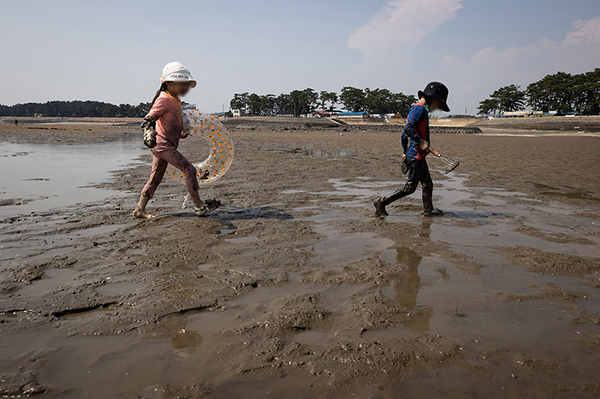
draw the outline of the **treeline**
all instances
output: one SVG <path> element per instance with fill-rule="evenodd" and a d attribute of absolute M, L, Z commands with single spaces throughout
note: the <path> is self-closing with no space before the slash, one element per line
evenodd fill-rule
<path fill-rule="evenodd" d="M 108 103 L 93 101 L 52 101 L 44 103 L 34 103 L 18 104 L 11 106 L 0 105 L 0 116 L 27 117 L 41 116 L 46 117 L 144 117 L 150 109 L 150 103 L 141 103 L 136 106 L 126 104 L 116 105 Z"/>
<path fill-rule="evenodd" d="M 562 113 L 577 113 L 583 115 L 600 115 L 600 67 L 593 71 L 575 75 L 563 72 L 559 72 L 553 75 L 548 75 L 536 82 L 529 84 L 525 90 L 521 90 L 520 86 L 515 85 L 505 86 L 492 93 L 488 99 L 481 101 L 478 108 L 479 114 L 487 115 L 505 112 L 519 111 L 523 110 L 528 106 L 537 111 L 547 112 L 554 111 Z"/>
<path fill-rule="evenodd" d="M 397 113 L 405 115 L 409 112 L 410 108 L 417 100 L 414 96 L 401 93 L 394 93 L 386 89 L 362 89 L 351 87 L 344 87 L 339 94 L 335 92 L 322 91 L 318 92 L 313 89 L 295 90 L 289 93 L 260 95 L 255 93 L 236 93 L 230 103 L 231 109 L 238 109 L 245 115 L 259 116 L 290 115 L 298 116 L 311 113 L 315 111 L 332 112 L 341 104 L 344 109 L 354 112 L 366 112 L 372 114 L 382 114 Z"/>

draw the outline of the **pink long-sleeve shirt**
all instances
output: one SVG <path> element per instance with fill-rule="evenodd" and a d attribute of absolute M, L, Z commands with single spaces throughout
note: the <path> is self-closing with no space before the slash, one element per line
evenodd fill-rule
<path fill-rule="evenodd" d="M 157 145 L 154 151 L 160 151 L 173 149 L 178 147 L 179 142 L 183 128 L 183 124 L 181 112 L 181 101 L 179 98 L 170 96 L 167 92 L 161 92 L 148 114 L 154 118 L 157 122 L 156 131 L 157 129 Z"/>

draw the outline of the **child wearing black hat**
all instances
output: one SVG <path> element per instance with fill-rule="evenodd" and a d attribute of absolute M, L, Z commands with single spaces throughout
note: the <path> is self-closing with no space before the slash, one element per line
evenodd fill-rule
<path fill-rule="evenodd" d="M 404 150 L 403 161 L 408 167 L 408 180 L 403 188 L 387 196 L 378 198 L 374 203 L 377 216 L 387 216 L 386 206 L 399 199 L 412 194 L 416 191 L 419 182 L 421 183 L 423 192 L 422 196 L 425 216 L 432 216 L 444 214 L 441 210 L 435 209 L 432 202 L 433 184 L 426 160 L 429 150 L 430 137 L 429 126 L 429 113 L 439 109 L 450 112 L 447 102 L 449 92 L 447 87 L 443 84 L 438 82 L 430 82 L 424 90 L 417 92 L 420 100 L 412 107 L 402 134 L 402 145 Z"/>

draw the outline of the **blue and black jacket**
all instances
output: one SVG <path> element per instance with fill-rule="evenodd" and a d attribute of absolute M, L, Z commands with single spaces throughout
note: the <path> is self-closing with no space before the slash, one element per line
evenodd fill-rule
<path fill-rule="evenodd" d="M 429 120 L 429 116 L 428 109 L 420 103 L 416 103 L 412 107 L 402 134 L 402 144 L 405 154 L 409 160 L 420 160 L 424 159 L 428 154 L 419 147 L 420 142 L 424 140 L 430 143 Z"/>

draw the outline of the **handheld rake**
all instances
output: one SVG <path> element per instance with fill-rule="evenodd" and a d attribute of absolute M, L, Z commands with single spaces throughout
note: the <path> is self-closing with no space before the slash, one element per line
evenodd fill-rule
<path fill-rule="evenodd" d="M 460 162 L 459 161 L 442 155 L 442 154 L 431 148 L 429 148 L 430 153 L 431 153 L 438 158 L 448 166 L 449 168 L 445 173 L 447 174 L 451 172 L 457 168 L 460 164 Z"/>

